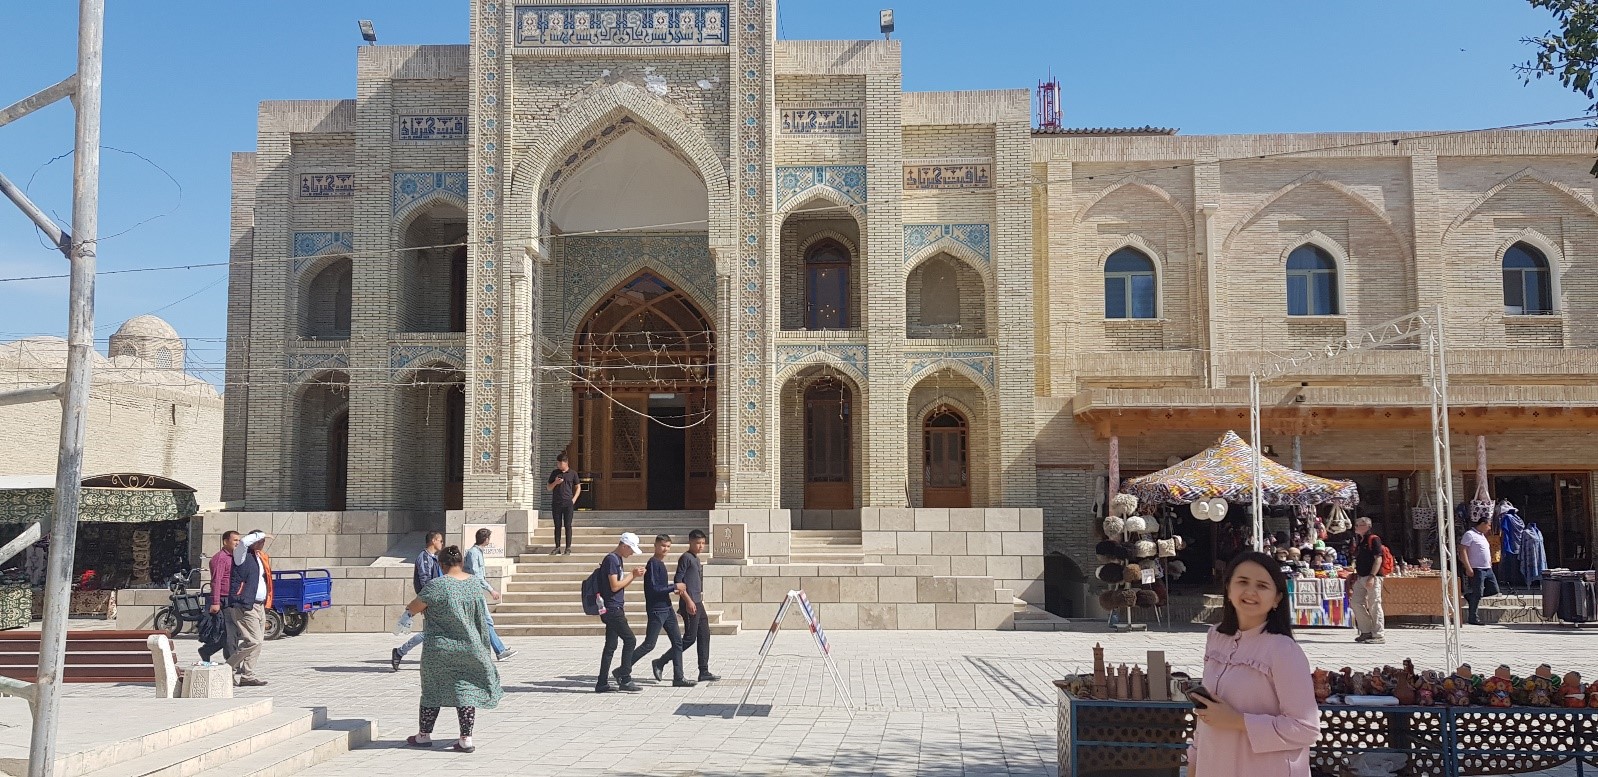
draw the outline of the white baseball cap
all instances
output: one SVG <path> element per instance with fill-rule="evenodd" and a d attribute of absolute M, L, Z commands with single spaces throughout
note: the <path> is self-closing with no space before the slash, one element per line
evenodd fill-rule
<path fill-rule="evenodd" d="M 629 532 L 623 532 L 620 537 L 620 542 L 628 547 L 635 553 L 641 553 L 641 549 L 639 543 L 639 537 L 635 533 Z"/>

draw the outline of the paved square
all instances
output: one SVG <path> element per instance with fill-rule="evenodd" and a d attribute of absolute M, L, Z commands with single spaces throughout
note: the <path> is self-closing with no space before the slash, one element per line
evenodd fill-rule
<path fill-rule="evenodd" d="M 474 775 L 719 775 L 752 774 L 858 775 L 1055 775 L 1054 678 L 1091 667 L 1091 646 L 1099 641 L 1113 663 L 1141 661 L 1148 649 L 1165 649 L 1175 668 L 1198 672 L 1204 632 L 1197 627 L 1126 634 L 1110 634 L 1099 624 L 1085 624 L 1075 633 L 830 631 L 834 654 L 858 707 L 852 720 L 842 707 L 809 633 L 784 630 L 751 693 L 754 713 L 728 719 L 756 662 L 763 631 L 714 639 L 714 668 L 725 680 L 685 690 L 651 684 L 645 667 L 642 694 L 592 694 L 601 641 L 567 637 L 510 638 L 521 654 L 500 666 L 507 696 L 498 709 L 479 713 L 476 752 L 469 756 L 405 748 L 403 738 L 415 731 L 419 684 L 415 660 L 391 674 L 386 658 L 394 637 L 369 634 L 309 635 L 267 643 L 262 674 L 271 684 L 263 689 L 239 689 L 239 697 L 274 695 L 278 706 L 327 706 L 331 718 L 363 717 L 377 721 L 381 741 L 312 770 L 318 777 L 352 777 L 450 768 Z M 1464 658 L 1482 669 L 1508 661 L 1520 673 L 1543 661 L 1598 676 L 1598 635 L 1566 626 L 1467 627 L 1463 639 Z M 1318 667 L 1367 667 L 1413 657 L 1420 667 L 1434 666 L 1443 646 L 1439 629 L 1396 628 L 1383 646 L 1355 645 L 1350 630 L 1301 630 L 1298 637 Z M 71 686 L 71 695 L 140 696 L 144 687 Z M 436 733 L 446 739 L 454 733 L 454 716 L 445 710 Z M 180 659 L 194 661 L 194 641 L 180 640 Z"/>

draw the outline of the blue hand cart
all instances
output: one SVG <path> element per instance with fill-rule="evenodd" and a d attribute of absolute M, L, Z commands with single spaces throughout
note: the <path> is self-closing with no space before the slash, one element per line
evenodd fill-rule
<path fill-rule="evenodd" d="M 332 579 L 329 570 L 324 569 L 273 571 L 273 607 L 267 614 L 266 639 L 276 639 L 283 636 L 297 636 L 306 630 L 311 613 L 331 606 Z"/>

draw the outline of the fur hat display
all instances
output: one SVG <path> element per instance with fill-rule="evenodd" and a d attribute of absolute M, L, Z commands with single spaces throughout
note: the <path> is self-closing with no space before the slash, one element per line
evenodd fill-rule
<path fill-rule="evenodd" d="M 1172 538 L 1174 540 L 1176 549 L 1181 550 L 1185 548 L 1186 546 L 1185 538 L 1179 535 L 1177 535 Z"/>
<path fill-rule="evenodd" d="M 1106 583 L 1119 583 L 1124 581 L 1124 565 L 1120 564 L 1104 564 L 1098 568 L 1096 575 L 1100 580 Z"/>
<path fill-rule="evenodd" d="M 1163 558 L 1172 558 L 1176 556 L 1176 543 L 1175 539 L 1161 539 L 1155 541 L 1158 557 Z"/>
<path fill-rule="evenodd" d="M 1134 496 L 1130 494 L 1117 494 L 1110 499 L 1110 512 L 1112 516 L 1125 517 L 1133 515 L 1136 511 L 1138 507 L 1138 499 Z"/>
<path fill-rule="evenodd" d="M 1135 598 L 1135 606 L 1145 608 L 1158 606 L 1159 600 L 1159 596 L 1155 591 L 1148 589 L 1139 589 L 1134 592 Z"/>
<path fill-rule="evenodd" d="M 1125 530 L 1124 525 L 1124 520 L 1119 517 L 1111 516 L 1103 520 L 1103 528 L 1104 532 L 1107 537 L 1117 537 L 1123 534 Z"/>
<path fill-rule="evenodd" d="M 1135 584 L 1141 582 L 1142 568 L 1137 564 L 1127 564 L 1123 569 L 1123 577 L 1122 582 Z"/>
<path fill-rule="evenodd" d="M 1148 531 L 1148 522 L 1143 516 L 1132 516 L 1125 519 L 1124 524 L 1124 533 L 1129 534 L 1141 534 Z"/>
<path fill-rule="evenodd" d="M 1165 563 L 1166 567 L 1167 575 L 1170 579 L 1175 580 L 1180 578 L 1186 573 L 1187 569 L 1184 562 L 1178 559 L 1174 559 Z"/>
<path fill-rule="evenodd" d="M 1095 554 L 1114 559 L 1124 559 L 1128 557 L 1128 552 L 1125 546 L 1121 543 L 1109 539 L 1098 542 L 1095 548 Z"/>
<path fill-rule="evenodd" d="M 1155 542 L 1151 540 L 1139 540 L 1134 545 L 1133 557 L 1138 558 L 1154 558 L 1157 553 Z"/>

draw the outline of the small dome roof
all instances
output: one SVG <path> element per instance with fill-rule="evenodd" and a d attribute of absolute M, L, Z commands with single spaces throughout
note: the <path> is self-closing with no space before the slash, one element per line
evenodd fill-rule
<path fill-rule="evenodd" d="M 116 332 L 114 336 L 123 337 L 153 338 L 168 339 L 178 339 L 178 334 L 172 326 L 159 317 L 147 314 L 137 316 L 126 321 Z"/>

